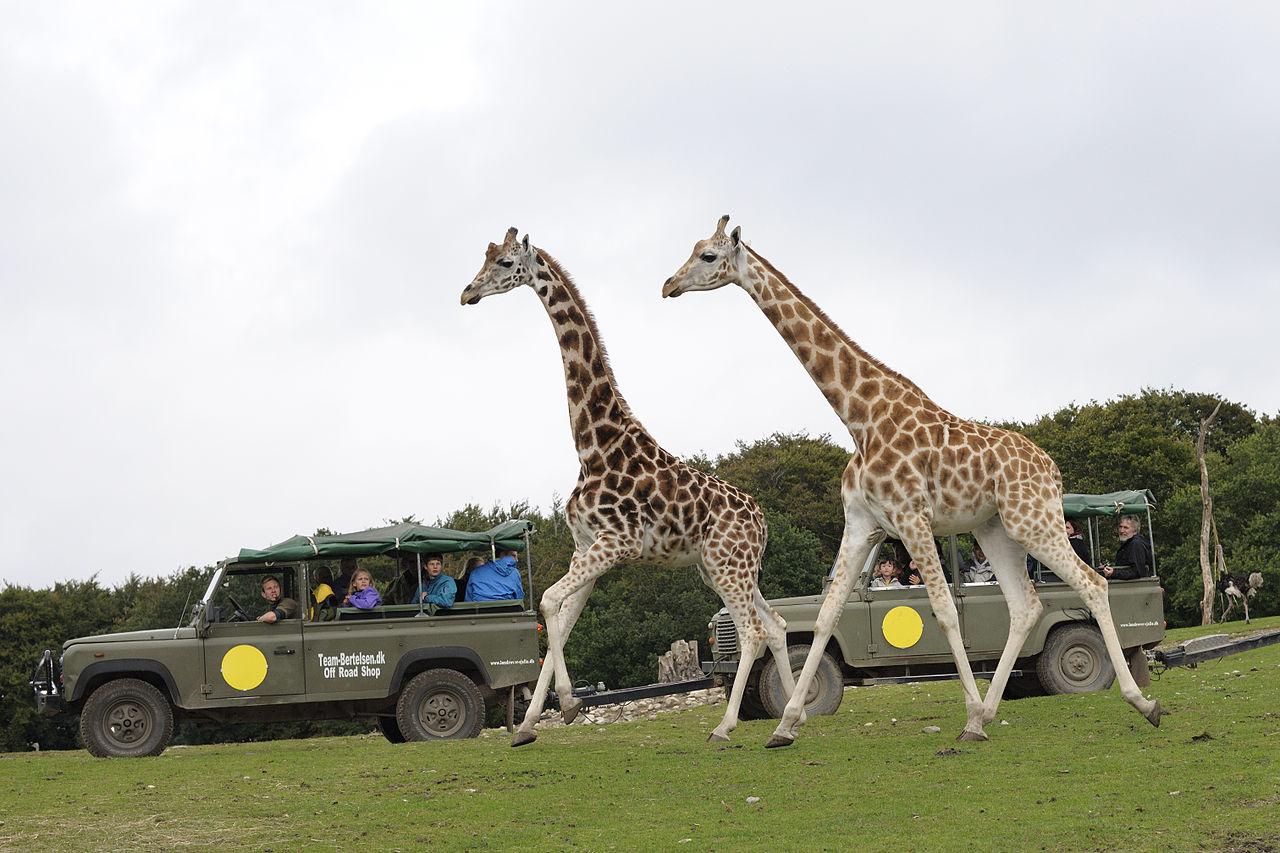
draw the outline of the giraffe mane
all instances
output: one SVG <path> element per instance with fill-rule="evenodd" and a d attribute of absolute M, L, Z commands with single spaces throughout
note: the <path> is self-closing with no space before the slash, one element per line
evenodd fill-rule
<path fill-rule="evenodd" d="M 752 247 L 747 246 L 748 252 L 758 261 L 805 305 L 835 334 L 847 345 L 858 353 L 860 357 L 864 358 L 891 378 L 901 383 L 906 387 L 913 390 L 926 400 L 930 400 L 923 390 L 910 379 L 888 367 L 885 363 L 873 356 L 855 342 L 815 303 L 770 262 Z"/>
<path fill-rule="evenodd" d="M 570 275 L 552 255 L 540 248 L 536 248 L 537 254 L 561 281 L 569 292 L 572 299 L 582 312 L 589 331 L 594 339 L 597 352 L 605 370 L 607 380 L 612 387 L 617 400 L 625 416 L 647 433 L 636 417 L 619 389 L 603 339 L 600 333 L 593 313 Z"/>

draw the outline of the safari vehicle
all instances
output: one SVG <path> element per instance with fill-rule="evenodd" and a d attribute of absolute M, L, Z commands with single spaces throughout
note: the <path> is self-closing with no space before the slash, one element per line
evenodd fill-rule
<path fill-rule="evenodd" d="M 949 679 L 957 676 L 947 639 L 934 618 L 924 586 L 871 589 L 870 584 L 879 549 L 874 550 L 863 566 L 836 629 L 827 646 L 806 704 L 807 713 L 831 714 L 840 706 L 844 686 Z M 1115 674 L 1098 627 L 1078 594 L 1033 560 L 1029 568 L 1046 611 L 1023 645 L 1005 695 L 1012 697 L 1102 690 L 1110 687 Z M 1008 637 L 1008 610 L 997 583 L 964 583 L 959 569 L 962 547 L 971 544 L 953 536 L 938 543 L 944 564 L 951 568 L 952 593 L 957 606 L 965 644 L 976 677 L 990 678 Z M 1133 580 L 1109 582 L 1110 605 L 1120 640 L 1138 684 L 1150 683 L 1145 652 L 1164 638 L 1163 590 L 1156 575 Z M 1146 514 L 1149 535 L 1152 495 L 1146 490 L 1096 495 L 1064 495 L 1064 510 L 1068 518 L 1086 521 L 1092 566 L 1099 566 L 1099 520 L 1126 514 Z M 808 655 L 823 595 L 770 600 L 787 624 L 789 664 L 797 675 Z M 753 667 L 742 704 L 744 718 L 780 717 L 786 705 L 777 663 L 768 652 Z M 704 671 L 731 683 L 738 664 L 737 631 L 723 608 L 710 622 L 713 661 L 703 663 Z"/>
<path fill-rule="evenodd" d="M 538 676 L 538 627 L 532 603 L 532 572 L 528 551 L 531 523 L 510 520 L 483 534 L 406 524 L 336 536 L 295 537 L 263 550 L 242 550 L 238 557 L 220 562 L 186 626 L 78 638 L 66 642 L 58 660 L 46 649 L 31 680 L 37 705 L 43 714 L 78 713 L 82 743 L 95 757 L 159 755 L 171 738 L 175 717 L 214 721 L 273 721 L 372 717 L 390 742 L 475 737 L 482 728 L 488 704 L 506 699 L 509 722 L 518 689 Z M 478 552 L 489 558 L 501 547 L 525 552 L 526 600 L 457 603 L 449 610 L 423 604 L 389 604 L 369 610 L 315 606 L 313 593 L 337 559 L 392 556 L 410 581 L 422 575 L 422 554 Z M 263 610 L 261 579 L 269 575 L 280 579 L 284 595 L 300 603 L 299 617 L 271 623 L 255 621 Z"/>

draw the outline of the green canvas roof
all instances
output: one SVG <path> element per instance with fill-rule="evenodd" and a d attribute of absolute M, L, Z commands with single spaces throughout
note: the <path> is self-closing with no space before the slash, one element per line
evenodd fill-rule
<path fill-rule="evenodd" d="M 1068 517 L 1111 516 L 1145 512 L 1155 505 L 1155 499 L 1150 491 L 1145 489 L 1133 491 L 1121 491 L 1099 495 L 1063 494 L 1064 514 Z"/>
<path fill-rule="evenodd" d="M 230 565 L 296 561 L 312 559 L 371 556 L 396 551 L 412 553 L 447 553 L 492 548 L 524 550 L 526 533 L 533 530 L 533 523 L 523 520 L 510 520 L 482 533 L 460 531 L 408 523 L 347 534 L 324 536 L 296 536 L 262 550 L 242 549 L 234 560 L 227 561 Z"/>

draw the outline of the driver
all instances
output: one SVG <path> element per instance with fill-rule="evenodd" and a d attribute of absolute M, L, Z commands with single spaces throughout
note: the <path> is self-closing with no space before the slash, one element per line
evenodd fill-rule
<path fill-rule="evenodd" d="M 281 620 L 297 618 L 298 612 L 298 603 L 290 598 L 282 597 L 282 587 L 279 579 L 273 576 L 267 576 L 261 580 L 261 597 L 269 604 L 269 609 L 256 619 L 261 622 L 274 623 Z"/>

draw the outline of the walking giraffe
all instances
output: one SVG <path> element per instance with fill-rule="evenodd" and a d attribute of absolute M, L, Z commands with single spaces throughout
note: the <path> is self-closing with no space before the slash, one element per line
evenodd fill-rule
<path fill-rule="evenodd" d="M 1156 727 L 1160 725 L 1161 705 L 1143 696 L 1125 661 L 1109 607 L 1106 581 L 1075 556 L 1064 531 L 1060 470 L 1047 454 L 1023 435 L 959 418 L 934 404 L 916 384 L 870 356 L 764 258 L 742 242 L 739 227 L 725 235 L 726 215 L 709 238 L 696 243 L 690 259 L 663 285 L 663 297 L 737 284 L 748 293 L 797 356 L 852 435 L 856 447 L 842 477 L 845 528 L 829 589 L 820 609 L 811 650 L 782 719 L 767 746 L 791 745 L 802 721 L 796 699 L 805 696 L 855 578 L 870 551 L 887 535 L 900 539 L 923 572 L 930 604 L 955 657 L 969 715 L 959 740 L 985 740 L 984 725 L 993 720 L 1014 661 L 1044 609 L 1024 567 L 1028 552 L 1070 585 L 1088 606 L 1100 629 L 1125 699 Z M 964 649 L 957 614 L 936 553 L 933 536 L 971 531 L 990 560 L 1010 612 L 1010 633 L 984 702 L 981 698 Z"/>
<path fill-rule="evenodd" d="M 582 703 L 574 698 L 563 653 L 565 643 L 597 579 L 619 562 L 642 560 L 677 566 L 698 565 L 703 581 L 721 597 L 737 629 L 742 656 L 725 715 L 708 740 L 725 741 L 736 726 L 738 710 L 750 671 L 764 641 L 774 654 L 786 658 L 785 622 L 765 601 L 756 584 L 767 537 L 766 520 L 754 499 L 740 489 L 686 465 L 659 445 L 635 417 L 619 391 L 594 319 L 576 286 L 553 258 L 531 245 L 527 233 L 521 242 L 511 227 L 501 245 L 489 244 L 481 271 L 460 295 L 462 304 L 475 304 L 485 297 L 527 285 L 534 290 L 549 315 L 559 344 L 565 373 L 571 427 L 580 460 L 579 479 L 565 510 L 576 547 L 567 573 L 547 589 L 540 601 L 548 632 L 548 649 L 530 706 L 511 744 L 516 747 L 536 740 L 534 728 L 541 715 L 553 671 L 564 720 L 571 723 Z M 787 667 L 780 672 L 788 695 L 795 683 Z"/>

